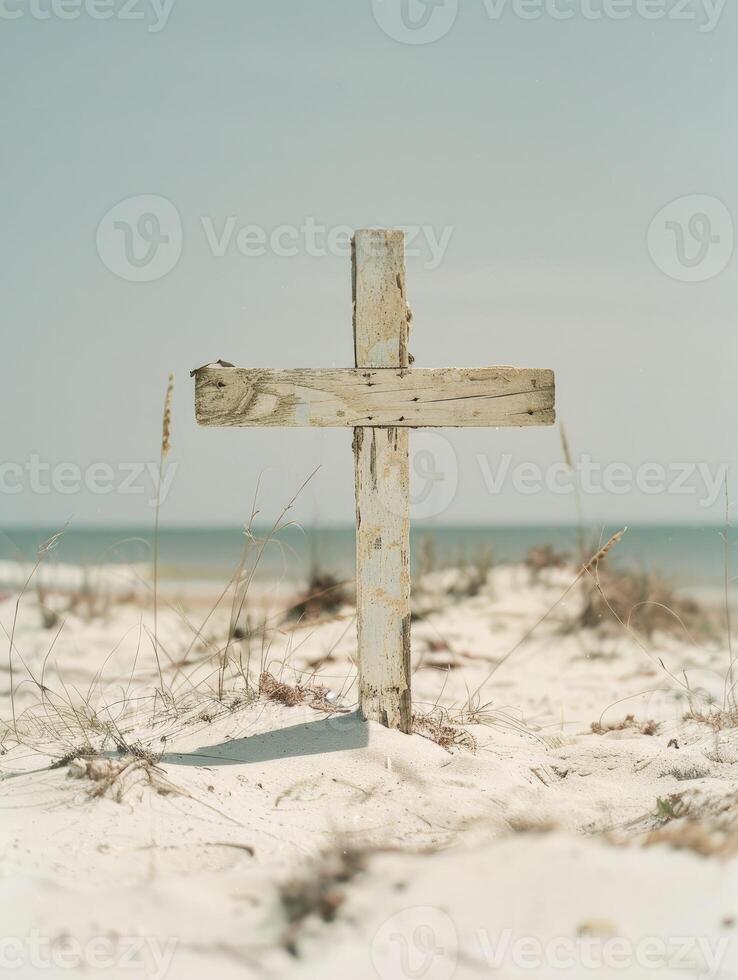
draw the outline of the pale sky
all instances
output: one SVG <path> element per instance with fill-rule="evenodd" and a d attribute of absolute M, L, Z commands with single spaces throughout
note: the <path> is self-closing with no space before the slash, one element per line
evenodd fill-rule
<path fill-rule="evenodd" d="M 316 466 L 322 467 L 294 512 L 304 522 L 350 523 L 354 513 L 350 432 L 196 428 L 190 369 L 220 357 L 244 367 L 352 366 L 350 260 L 340 253 L 345 227 L 419 227 L 408 262 L 408 293 L 415 315 L 411 349 L 418 367 L 509 364 L 556 369 L 559 407 L 574 455 L 630 467 L 702 464 L 691 495 L 671 483 L 671 492 L 644 492 L 641 478 L 623 492 L 586 493 L 587 520 L 721 522 L 723 469 L 738 462 L 735 304 L 738 266 L 731 239 L 738 210 L 735 97 L 738 86 L 738 9 L 691 0 L 688 19 L 673 20 L 676 4 L 566 0 L 553 5 L 447 0 L 437 9 L 407 0 L 410 27 L 403 27 L 401 0 L 176 0 L 170 10 L 146 0 L 127 6 L 143 20 L 126 19 L 123 1 L 4 0 L 0 5 L 3 195 L 0 264 L 3 273 L 2 524 L 149 524 L 151 480 L 142 495 L 123 492 L 121 464 L 157 463 L 161 409 L 168 373 L 176 374 L 171 460 L 178 465 L 161 517 L 166 524 L 228 524 L 246 521 L 260 472 L 264 518 L 271 517 Z M 569 523 L 577 516 L 571 494 L 522 493 L 509 474 L 523 462 L 548 467 L 562 459 L 557 429 L 446 432 L 459 483 L 435 521 L 442 523 Z M 183 251 L 166 275 L 145 264 L 146 241 L 122 267 L 124 233 L 139 205 L 113 206 L 143 195 L 167 199 L 158 230 L 146 219 L 139 230 L 170 237 L 160 256 L 178 255 L 177 220 L 181 221 Z M 113 493 L 41 491 L 64 462 L 89 477 L 91 465 L 106 462 L 116 475 Z M 307 221 L 336 232 L 330 249 L 304 229 Z M 498 494 L 489 485 L 507 454 L 509 467 Z M 444 35 L 426 43 L 402 43 L 400 32 L 417 42 L 430 28 Z"/>

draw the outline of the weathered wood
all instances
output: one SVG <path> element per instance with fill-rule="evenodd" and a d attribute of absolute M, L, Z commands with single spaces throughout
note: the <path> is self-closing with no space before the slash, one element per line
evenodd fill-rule
<path fill-rule="evenodd" d="M 357 610 L 359 661 L 359 703 L 363 717 L 408 733 L 412 728 L 410 685 L 409 432 L 411 427 L 548 425 L 554 423 L 554 377 L 552 371 L 503 368 L 411 370 L 408 349 L 409 313 L 406 301 L 404 235 L 396 231 L 359 231 L 353 241 L 354 338 L 356 370 L 296 370 L 238 369 L 223 360 L 196 370 L 196 417 L 203 426 L 346 426 L 354 428 L 357 528 Z"/>
<path fill-rule="evenodd" d="M 354 439 L 357 527 L 357 613 L 359 662 L 359 704 L 363 717 L 407 733 L 411 731 L 410 658 L 409 487 L 409 430 L 395 425 L 388 428 L 356 427 Z M 391 231 L 360 231 L 353 240 L 354 341 L 357 369 L 409 368 L 408 340 L 409 320 L 405 288 L 404 234 Z"/>
<path fill-rule="evenodd" d="M 554 375 L 552 371 L 501 367 L 481 368 L 409 369 L 388 368 L 331 370 L 315 369 L 271 370 L 209 366 L 196 372 L 196 418 L 201 425 L 238 426 L 440 427 L 479 426 L 487 427 L 549 425 L 555 421 Z M 375 342 L 374 351 L 382 350 Z"/>

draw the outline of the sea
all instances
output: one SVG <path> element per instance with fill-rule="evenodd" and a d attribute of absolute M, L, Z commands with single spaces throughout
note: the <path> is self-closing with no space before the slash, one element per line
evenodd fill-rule
<path fill-rule="evenodd" d="M 354 527 L 285 527 L 273 534 L 270 528 L 253 528 L 254 542 L 236 525 L 232 527 L 162 527 L 159 532 L 159 563 L 161 576 L 172 580 L 226 581 L 238 565 L 246 545 L 250 564 L 258 557 L 256 576 L 301 583 L 314 567 L 347 581 L 354 578 L 355 536 Z M 721 590 L 726 579 L 726 532 L 728 536 L 728 579 L 738 576 L 738 535 L 719 526 L 631 526 L 612 554 L 611 560 L 622 567 L 630 567 L 667 576 L 678 588 Z M 573 557 L 578 555 L 580 532 L 572 526 L 497 526 L 457 527 L 416 525 L 411 532 L 411 560 L 414 571 L 434 558 L 439 567 L 490 557 L 494 564 L 519 563 L 531 549 L 547 546 Z M 58 539 L 43 561 L 86 566 L 147 563 L 152 560 L 154 541 L 153 528 L 89 527 L 71 526 Z M 58 532 L 59 528 L 17 527 L 0 531 L 0 561 L 35 561 L 38 549 Z M 588 528 L 584 533 L 587 554 L 593 554 L 619 527 Z"/>

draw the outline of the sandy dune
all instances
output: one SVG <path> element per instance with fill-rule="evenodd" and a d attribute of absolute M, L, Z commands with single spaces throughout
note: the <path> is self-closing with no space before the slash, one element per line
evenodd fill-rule
<path fill-rule="evenodd" d="M 3 738 L 0 885 L 3 966 L 19 977 L 70 974 L 155 977 L 248 976 L 431 978 L 517 976 L 734 977 L 737 969 L 738 731 L 683 719 L 690 705 L 708 711 L 709 695 L 721 699 L 730 654 L 718 643 L 657 634 L 640 642 L 624 631 L 564 630 L 582 600 L 577 590 L 567 596 L 508 660 L 504 658 L 562 596 L 573 577 L 571 570 L 548 571 L 534 581 L 524 568 L 497 568 L 477 596 L 449 600 L 455 573 L 439 573 L 423 587 L 424 614 L 413 626 L 416 712 L 448 726 L 446 748 L 419 733 L 409 738 L 360 721 L 355 711 L 353 610 L 316 625 L 282 623 L 265 637 L 234 641 L 220 699 L 213 652 L 226 644 L 228 609 L 217 610 L 192 643 L 204 611 L 163 600 L 159 616 L 163 669 L 173 700 L 151 697 L 159 679 L 149 638 L 153 615 L 135 602 L 113 602 L 100 619 L 76 611 L 44 630 L 35 595 L 24 596 L 14 634 L 15 744 L 7 656 L 0 677 L 7 730 Z M 290 707 L 284 690 L 258 693 L 261 672 L 302 691 Z M 10 635 L 16 600 L 10 594 L 0 607 L 0 621 Z M 258 614 L 273 616 L 284 598 L 261 595 Z M 419 720 L 418 731 L 438 735 L 438 726 Z M 98 758 L 70 761 L 93 747 Z M 676 683 L 685 670 L 692 695 Z"/>

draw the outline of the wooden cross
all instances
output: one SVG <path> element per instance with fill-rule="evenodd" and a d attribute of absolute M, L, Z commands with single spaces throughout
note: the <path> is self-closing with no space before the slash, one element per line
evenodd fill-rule
<path fill-rule="evenodd" d="M 352 251 L 354 315 L 355 369 L 244 369 L 216 364 L 196 370 L 196 421 L 205 426 L 328 426 L 353 428 L 356 483 L 357 569 L 357 613 L 359 665 L 359 704 L 363 717 L 409 733 L 412 725 L 410 681 L 409 463 L 409 429 L 431 427 L 552 425 L 555 420 L 554 376 L 552 371 L 503 367 L 424 369 L 412 367 L 408 347 L 410 313 L 406 298 L 404 235 L 401 231 L 363 230 L 355 234 Z"/>

